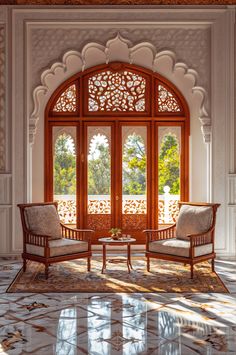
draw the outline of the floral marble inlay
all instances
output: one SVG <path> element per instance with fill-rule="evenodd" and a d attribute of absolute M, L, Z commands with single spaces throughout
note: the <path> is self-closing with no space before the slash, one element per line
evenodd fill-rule
<path fill-rule="evenodd" d="M 153 293 L 134 293 L 130 294 L 120 293 L 70 293 L 6 294 L 6 289 L 22 266 L 20 261 L 0 261 L 0 354 L 35 354 L 39 355 L 85 354 L 119 354 L 134 355 L 138 354 L 187 355 L 224 355 L 235 355 L 236 333 L 236 261 L 217 260 L 215 267 L 232 294 L 208 293 L 186 294 L 167 293 L 163 294 Z M 37 308 L 32 312 L 28 311 L 25 306 L 34 304 L 47 305 L 47 308 Z"/>
<path fill-rule="evenodd" d="M 20 342 L 22 343 L 26 343 L 27 341 L 25 337 L 23 335 L 21 330 L 14 330 L 16 331 L 7 333 L 6 338 L 4 338 L 1 342 L 2 349 L 5 351 L 11 350 L 15 349 L 16 345 L 16 343 Z"/>
<path fill-rule="evenodd" d="M 30 312 L 36 309 L 43 308 L 48 308 L 49 306 L 43 303 L 39 303 L 35 301 L 36 302 L 31 303 L 27 305 L 24 305 L 20 308 L 26 309 Z"/>
<path fill-rule="evenodd" d="M 113 348 L 117 351 L 123 350 L 122 349 L 124 344 L 131 342 L 133 344 L 140 341 L 141 340 L 133 338 L 129 338 L 131 339 L 123 337 L 122 333 L 119 331 L 117 331 L 113 333 L 111 338 L 103 339 L 105 338 L 98 338 L 97 340 L 100 342 L 104 342 L 104 341 L 111 344 Z"/>

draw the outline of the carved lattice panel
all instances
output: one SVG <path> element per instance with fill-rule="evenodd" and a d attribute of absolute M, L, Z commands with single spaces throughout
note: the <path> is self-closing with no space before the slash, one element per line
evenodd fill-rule
<path fill-rule="evenodd" d="M 111 201 L 107 199 L 93 199 L 89 198 L 88 201 L 88 213 L 91 214 L 109 214 L 111 211 Z"/>
<path fill-rule="evenodd" d="M 75 199 L 69 199 L 65 200 L 61 199 L 56 199 L 54 200 L 58 202 L 58 212 L 60 219 L 61 222 L 65 224 L 71 224 L 76 225 L 76 203 Z"/>
<path fill-rule="evenodd" d="M 144 112 L 146 109 L 145 95 L 146 87 L 146 79 L 140 75 L 125 70 L 122 72 L 112 72 L 108 70 L 92 76 L 88 80 L 88 111 L 91 112 Z"/>
<path fill-rule="evenodd" d="M 146 199 L 132 199 L 132 197 L 129 199 L 125 199 L 123 202 L 123 213 L 126 214 L 145 214 L 147 210 L 147 204 Z"/>
<path fill-rule="evenodd" d="M 133 230 L 139 230 L 141 231 L 147 228 L 147 215 L 145 214 L 124 214 L 126 215 L 122 215 L 122 229 Z"/>
<path fill-rule="evenodd" d="M 161 113 L 180 113 L 182 110 L 179 101 L 175 95 L 168 89 L 162 84 L 159 84 L 158 87 L 158 112 Z"/>
<path fill-rule="evenodd" d="M 168 223 L 175 223 L 177 220 L 179 213 L 179 208 L 178 204 L 179 200 L 169 200 L 168 203 L 168 212 L 169 218 Z M 165 202 L 163 199 L 159 199 L 158 206 L 158 223 L 160 224 L 164 224 L 166 223 L 165 218 Z"/>
<path fill-rule="evenodd" d="M 111 225 L 111 215 L 100 214 L 92 214 L 94 215 L 88 214 L 87 217 L 87 227 L 96 231 L 97 230 L 103 230 L 105 229 L 110 230 L 112 226 Z"/>
<path fill-rule="evenodd" d="M 76 85 L 74 84 L 70 86 L 59 96 L 53 108 L 53 112 L 56 113 L 73 113 L 77 111 L 77 92 Z"/>

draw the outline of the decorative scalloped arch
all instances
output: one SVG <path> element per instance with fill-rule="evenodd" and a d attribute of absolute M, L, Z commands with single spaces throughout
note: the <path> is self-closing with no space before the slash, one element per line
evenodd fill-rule
<path fill-rule="evenodd" d="M 118 33 L 116 37 L 108 41 L 105 46 L 98 43 L 93 42 L 86 44 L 80 53 L 72 50 L 64 54 L 61 62 L 56 62 L 48 69 L 43 72 L 41 76 L 41 84 L 34 89 L 33 94 L 34 108 L 29 120 L 29 143 L 33 143 L 36 132 L 38 120 L 44 116 L 44 110 L 49 99 L 57 87 L 73 75 L 88 68 L 101 64 L 107 64 L 114 61 L 120 61 L 138 65 L 152 70 L 159 73 L 174 83 L 179 90 L 183 93 L 189 105 L 190 109 L 193 104 L 193 100 L 195 93 L 201 94 L 201 102 L 199 114 L 199 118 L 204 141 L 207 143 L 211 141 L 211 119 L 208 114 L 206 107 L 206 102 L 208 98 L 206 90 L 198 84 L 199 79 L 196 71 L 188 67 L 186 63 L 177 62 L 176 55 L 172 51 L 166 50 L 157 53 L 155 46 L 148 42 L 144 42 L 134 45 L 128 40 L 124 38 Z M 186 87 L 192 89 L 185 92 Z M 165 65 L 163 65 L 163 59 L 165 59 Z"/>

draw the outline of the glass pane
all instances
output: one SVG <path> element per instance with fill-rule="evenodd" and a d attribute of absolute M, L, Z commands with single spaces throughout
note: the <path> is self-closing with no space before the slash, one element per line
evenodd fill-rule
<path fill-rule="evenodd" d="M 122 195 L 123 193 L 122 202 L 122 214 L 146 214 L 146 144 L 146 127 L 131 126 L 122 127 L 122 143 L 123 148 L 122 153 Z"/>
<path fill-rule="evenodd" d="M 76 112 L 76 100 L 77 96 L 76 89 L 76 85 L 74 84 L 70 86 L 60 95 L 53 108 L 53 112 Z"/>
<path fill-rule="evenodd" d="M 181 144 L 181 127 L 173 127 L 159 127 L 158 130 L 158 184 L 159 194 L 158 223 L 173 223 L 176 219 L 178 212 L 178 202 L 180 198 L 180 166 Z"/>
<path fill-rule="evenodd" d="M 111 128 L 106 126 L 96 126 L 88 127 L 88 214 L 111 214 L 111 146 L 110 142 L 111 136 Z"/>
<path fill-rule="evenodd" d="M 91 112 L 101 111 L 99 112 L 133 112 L 131 111 L 140 112 L 145 112 L 145 99 L 146 79 L 140 75 L 129 71 L 117 72 L 106 71 L 94 75 L 88 79 L 88 87 L 89 95 L 88 110 Z"/>
<path fill-rule="evenodd" d="M 58 202 L 58 210 L 61 221 L 66 224 L 76 224 L 76 127 L 66 127 L 58 126 L 53 128 L 53 182 L 54 200 Z"/>

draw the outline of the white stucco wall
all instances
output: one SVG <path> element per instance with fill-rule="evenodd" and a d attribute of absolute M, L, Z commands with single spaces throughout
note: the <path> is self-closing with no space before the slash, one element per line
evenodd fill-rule
<path fill-rule="evenodd" d="M 174 9 L 131 7 L 115 9 L 111 7 L 92 9 L 84 7 L 49 8 L 15 7 L 1 6 L 0 11 L 0 24 L 4 29 L 5 54 L 8 59 L 8 65 L 4 64 L 4 72 L 7 77 L 4 96 L 6 113 L 2 120 L 5 124 L 4 134 L 6 138 L 3 144 L 6 158 L 0 171 L 0 182 L 4 192 L 0 194 L 0 221 L 3 231 L 0 236 L 2 244 L 1 255 L 20 253 L 22 246 L 22 237 L 20 220 L 16 203 L 42 200 L 44 193 L 43 181 L 44 177 L 43 165 L 44 127 L 44 108 L 52 92 L 65 80 L 78 71 L 97 64 L 119 60 L 136 64 L 157 71 L 175 84 L 184 95 L 190 107 L 191 125 L 190 148 L 190 199 L 196 201 L 214 201 L 222 204 L 217 217 L 216 248 L 219 255 L 235 255 L 235 224 L 236 194 L 234 102 L 234 75 L 235 7 L 210 7 L 206 9 L 189 7 Z"/>

